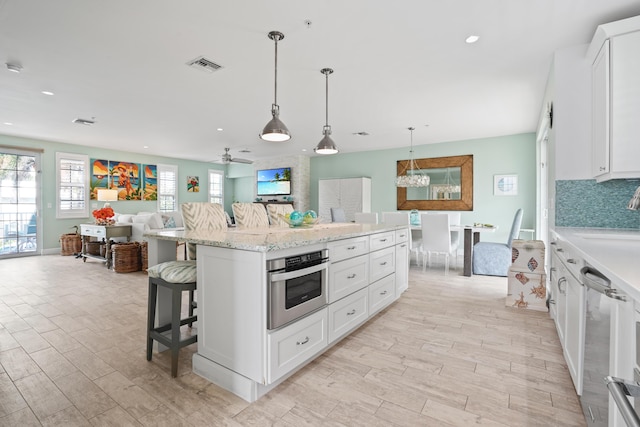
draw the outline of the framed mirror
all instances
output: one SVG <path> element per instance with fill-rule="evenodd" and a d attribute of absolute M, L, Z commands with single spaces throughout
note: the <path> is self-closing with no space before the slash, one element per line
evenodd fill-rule
<path fill-rule="evenodd" d="M 463 155 L 446 157 L 414 159 L 414 163 L 419 168 L 421 173 L 426 173 L 429 177 L 429 185 L 425 187 L 397 187 L 397 210 L 432 210 L 455 211 L 473 211 L 473 155 Z M 410 160 L 398 160 L 397 165 L 397 175 L 411 173 L 409 166 Z"/>

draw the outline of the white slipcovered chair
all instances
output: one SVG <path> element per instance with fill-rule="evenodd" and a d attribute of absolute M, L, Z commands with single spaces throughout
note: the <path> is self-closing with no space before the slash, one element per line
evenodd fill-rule
<path fill-rule="evenodd" d="M 421 214 L 422 241 L 420 249 L 423 259 L 423 272 L 428 264 L 430 268 L 432 254 L 440 254 L 444 255 L 445 263 L 445 274 L 449 273 L 449 256 L 457 250 L 457 243 L 453 245 L 450 229 L 450 217 L 447 213 L 439 214 Z"/>
<path fill-rule="evenodd" d="M 375 213 L 363 212 L 358 212 L 354 213 L 356 223 L 362 223 L 377 224 L 378 222 L 378 214 L 374 212 Z"/>

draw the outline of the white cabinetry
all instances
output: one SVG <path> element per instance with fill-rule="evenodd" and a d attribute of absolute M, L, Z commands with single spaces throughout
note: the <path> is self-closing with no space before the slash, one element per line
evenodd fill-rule
<path fill-rule="evenodd" d="M 319 215 L 325 222 L 331 222 L 331 216 L 330 209 L 333 207 L 340 207 L 344 209 L 347 221 L 354 221 L 356 212 L 371 212 L 371 179 L 367 177 L 361 177 L 357 178 L 323 179 L 318 181 L 318 203 Z"/>
<path fill-rule="evenodd" d="M 637 140 L 640 133 L 640 121 L 637 119 L 640 113 L 640 35 L 640 16 L 599 26 L 588 52 L 592 59 L 592 173 L 598 182 L 613 179 L 640 177 L 640 166 L 637 160 L 640 156 L 640 145 Z"/>
<path fill-rule="evenodd" d="M 409 271 L 409 229 L 396 230 L 396 261 L 395 259 L 396 298 L 400 298 L 401 293 L 408 289 Z"/>

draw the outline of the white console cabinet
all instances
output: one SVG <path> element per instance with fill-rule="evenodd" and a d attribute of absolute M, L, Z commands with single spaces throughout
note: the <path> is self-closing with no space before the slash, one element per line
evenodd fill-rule
<path fill-rule="evenodd" d="M 347 222 L 354 221 L 356 212 L 371 212 L 371 179 L 367 177 L 359 177 L 357 178 L 324 179 L 318 180 L 318 201 L 319 215 L 325 222 L 331 222 L 331 216 L 330 209 L 333 207 L 340 207 L 344 209 Z"/>
<path fill-rule="evenodd" d="M 640 178 L 640 166 L 637 160 L 640 156 L 640 145 L 637 140 L 640 130 L 640 56 L 640 16 L 598 26 L 587 55 L 592 59 L 592 173 L 598 182 L 623 178 Z"/>

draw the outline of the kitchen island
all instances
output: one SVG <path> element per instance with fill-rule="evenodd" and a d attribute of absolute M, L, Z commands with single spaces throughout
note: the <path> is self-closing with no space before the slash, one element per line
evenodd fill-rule
<path fill-rule="evenodd" d="M 397 299 L 408 286 L 409 229 L 404 226 L 347 223 L 343 224 L 320 224 L 310 228 L 231 228 L 227 230 L 207 232 L 187 231 L 165 231 L 147 234 L 149 265 L 175 259 L 175 241 L 197 244 L 197 317 L 198 350 L 193 359 L 193 372 L 251 402 L 255 401 Z M 329 254 L 324 278 L 327 303 L 281 326 L 269 325 L 270 298 L 268 265 L 271 260 L 321 252 Z M 169 315 L 169 296 L 167 292 L 158 295 L 158 322 L 167 322 Z"/>

